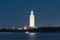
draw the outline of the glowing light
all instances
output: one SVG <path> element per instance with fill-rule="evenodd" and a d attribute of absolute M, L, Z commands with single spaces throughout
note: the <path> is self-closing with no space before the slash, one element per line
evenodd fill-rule
<path fill-rule="evenodd" d="M 11 28 L 14 30 L 16 28 Z"/>
<path fill-rule="evenodd" d="M 35 27 L 35 22 L 34 17 L 33 10 L 31 10 L 30 21 L 30 27 Z"/>
<path fill-rule="evenodd" d="M 24 30 L 28 29 L 26 28 L 28 27 L 24 26 Z"/>
<path fill-rule="evenodd" d="M 24 33 L 28 34 L 30 32 L 27 31 Z"/>
<path fill-rule="evenodd" d="M 18 28 L 18 30 L 22 30 L 22 28 Z"/>

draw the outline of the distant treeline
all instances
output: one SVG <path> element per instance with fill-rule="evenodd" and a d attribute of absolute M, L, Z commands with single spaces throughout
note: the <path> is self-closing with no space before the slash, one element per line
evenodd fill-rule
<path fill-rule="evenodd" d="M 34 32 L 60 32 L 60 27 L 39 27 L 37 28 L 31 28 L 24 30 L 25 29 L 19 30 L 17 29 L 19 28 L 13 29 L 15 30 L 11 29 L 5 29 L 7 28 L 0 29 L 0 32 L 27 32 L 25 31 Z"/>
<path fill-rule="evenodd" d="M 60 32 L 60 27 L 39 27 L 38 30 L 40 32 Z"/>

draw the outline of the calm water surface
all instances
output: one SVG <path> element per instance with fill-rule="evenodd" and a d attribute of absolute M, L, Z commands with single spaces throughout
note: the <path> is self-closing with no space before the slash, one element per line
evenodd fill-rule
<path fill-rule="evenodd" d="M 60 40 L 60 33 L 27 33 L 29 34 L 25 33 L 16 33 L 6 32 L 8 33 L 4 32 L 1 32 L 0 35 L 0 40 Z"/>

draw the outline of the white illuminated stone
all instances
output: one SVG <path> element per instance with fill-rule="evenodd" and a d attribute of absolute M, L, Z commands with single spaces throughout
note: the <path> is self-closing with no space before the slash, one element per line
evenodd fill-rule
<path fill-rule="evenodd" d="M 31 10 L 30 21 L 30 27 L 35 27 L 35 25 L 34 14 L 33 10 Z"/>

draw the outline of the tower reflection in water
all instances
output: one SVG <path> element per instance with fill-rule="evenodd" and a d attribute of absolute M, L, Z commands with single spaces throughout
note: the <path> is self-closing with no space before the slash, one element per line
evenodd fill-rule
<path fill-rule="evenodd" d="M 36 40 L 36 33 L 27 33 L 28 37 L 28 40 Z"/>
<path fill-rule="evenodd" d="M 29 37 L 36 37 L 36 33 L 29 33 Z"/>

